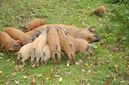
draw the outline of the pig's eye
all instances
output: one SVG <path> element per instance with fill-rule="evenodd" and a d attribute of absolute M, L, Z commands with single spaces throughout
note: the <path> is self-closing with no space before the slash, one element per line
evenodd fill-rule
<path fill-rule="evenodd" d="M 44 51 L 43 56 L 45 56 L 45 52 Z"/>
<path fill-rule="evenodd" d="M 14 47 L 18 47 L 18 45 L 13 45 Z"/>

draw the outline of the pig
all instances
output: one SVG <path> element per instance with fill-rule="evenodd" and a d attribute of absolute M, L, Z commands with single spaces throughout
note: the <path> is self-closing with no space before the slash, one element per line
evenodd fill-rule
<path fill-rule="evenodd" d="M 0 32 L 0 43 L 3 48 L 5 48 L 6 51 L 16 51 L 20 49 L 21 47 L 21 46 L 19 42 L 15 40 L 11 37 L 5 32 Z"/>
<path fill-rule="evenodd" d="M 58 29 L 60 28 L 65 31 L 66 29 L 66 33 L 71 36 L 75 38 L 79 38 L 84 39 L 87 41 L 89 42 L 87 43 L 90 43 L 97 42 L 101 40 L 100 36 L 96 33 L 96 27 L 94 26 L 90 26 L 83 29 L 81 29 L 75 26 L 71 25 L 55 24 L 49 24 L 51 25 L 47 25 L 51 27 L 51 26 L 55 26 L 59 28 Z"/>
<path fill-rule="evenodd" d="M 43 55 L 42 54 L 44 46 L 47 44 L 47 35 L 46 31 L 43 31 L 39 36 L 39 37 L 34 40 L 32 44 L 31 55 L 31 63 L 33 64 L 35 57 L 36 59 L 35 65 L 38 66 L 39 66 L 39 61 L 42 57 Z"/>
<path fill-rule="evenodd" d="M 69 39 L 72 39 L 70 40 L 74 43 L 75 49 L 75 51 L 78 52 L 78 51 L 84 53 L 86 56 L 88 54 L 88 50 L 90 45 L 86 40 L 77 38 L 73 38 L 72 36 L 68 35 L 67 35 Z"/>
<path fill-rule="evenodd" d="M 90 26 L 92 27 L 89 27 L 80 31 L 80 32 L 75 35 L 75 38 L 78 38 L 83 39 L 87 41 L 89 43 L 97 42 L 101 40 L 100 36 L 96 34 L 96 30 L 94 26 Z"/>
<path fill-rule="evenodd" d="M 66 34 L 65 34 L 63 30 L 59 29 L 61 30 L 58 30 L 58 34 L 60 39 L 61 47 L 63 50 L 67 55 L 69 60 L 70 60 L 70 64 L 75 64 L 75 48 L 73 43 L 70 38 L 68 38 Z"/>
<path fill-rule="evenodd" d="M 16 54 L 18 55 L 17 60 L 17 61 L 21 60 L 21 61 L 24 67 L 25 65 L 25 61 L 27 61 L 31 56 L 31 51 L 32 43 L 29 43 L 25 45 L 21 47 L 21 48 Z"/>
<path fill-rule="evenodd" d="M 99 16 L 103 16 L 106 10 L 105 6 L 100 6 L 94 10 L 91 14 L 94 14 Z"/>
<path fill-rule="evenodd" d="M 53 25 L 53 27 L 51 26 L 48 31 L 48 35 L 47 36 L 48 40 L 48 44 L 50 47 L 51 57 L 54 62 L 56 62 L 56 56 L 57 54 L 58 62 L 59 64 L 61 60 L 61 50 L 60 41 L 57 30 Z"/>
<path fill-rule="evenodd" d="M 95 30 L 96 32 L 96 27 L 95 26 L 91 26 L 83 29 L 81 29 L 75 26 L 71 25 L 57 24 L 51 24 L 47 25 L 41 26 L 32 30 L 32 33 L 30 30 L 28 33 L 29 35 L 34 36 L 36 35 L 38 29 L 38 31 L 40 31 L 44 30 L 48 30 L 48 27 L 54 27 L 52 26 L 56 27 L 57 30 L 61 29 L 67 34 L 71 35 L 72 37 L 84 39 L 90 43 L 96 42 L 100 41 L 100 36 L 97 34 L 96 34 Z M 94 29 L 94 33 L 93 31 Z"/>
<path fill-rule="evenodd" d="M 50 48 L 48 44 L 46 45 L 45 45 L 42 52 L 41 63 L 45 63 L 46 65 L 47 61 L 51 58 L 50 52 Z"/>
<path fill-rule="evenodd" d="M 39 18 L 35 19 L 31 21 L 26 23 L 23 30 L 25 32 L 27 32 L 36 28 L 40 26 L 44 25 L 44 20 L 42 19 L 37 19 Z"/>
<path fill-rule="evenodd" d="M 31 37 L 32 40 L 36 39 L 42 32 L 42 31 L 46 31 L 47 33 L 48 30 L 47 25 L 42 25 L 44 26 L 40 26 L 32 30 L 25 33 L 26 34 Z"/>
<path fill-rule="evenodd" d="M 28 43 L 32 42 L 31 38 L 23 32 L 15 28 L 9 27 L 10 28 L 5 28 L 4 32 L 8 33 L 13 39 L 21 41 L 21 44 L 24 45 Z"/>

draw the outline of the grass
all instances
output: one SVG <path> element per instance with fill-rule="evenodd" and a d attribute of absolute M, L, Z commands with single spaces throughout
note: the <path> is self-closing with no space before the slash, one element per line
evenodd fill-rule
<path fill-rule="evenodd" d="M 16 57 L 14 54 L 10 53 L 4 53 L 4 56 L 0 55 L 0 85 L 5 85 L 6 82 L 9 82 L 9 85 L 15 85 L 15 80 L 19 81 L 19 85 L 29 85 L 33 77 L 35 78 L 36 82 L 37 85 L 44 85 L 42 84 L 49 85 L 83 85 L 89 84 L 92 85 L 107 85 L 107 83 L 110 85 L 129 85 L 129 53 L 127 45 L 121 44 L 121 51 L 117 53 L 110 50 L 113 47 L 118 44 L 119 44 L 116 39 L 117 39 L 117 29 L 121 28 L 124 25 L 118 21 L 114 20 L 112 20 L 110 15 L 111 11 L 114 8 L 118 6 L 117 4 L 113 4 L 107 3 L 103 0 L 3 0 L 1 1 L 0 2 L 0 30 L 3 31 L 5 26 L 6 27 L 11 26 L 21 29 L 26 22 L 31 20 L 34 18 L 44 18 L 46 24 L 70 24 L 83 28 L 87 26 L 93 25 L 97 27 L 97 31 L 101 36 L 102 40 L 98 43 L 94 43 L 94 46 L 92 50 L 92 55 L 87 57 L 82 55 L 81 53 L 77 53 L 76 58 L 77 56 L 77 61 L 81 60 L 84 62 L 78 65 L 66 66 L 66 61 L 68 60 L 64 59 L 63 62 L 59 65 L 53 65 L 49 63 L 38 68 L 32 68 L 30 64 L 28 63 L 24 69 L 24 70 L 17 71 L 15 67 L 16 65 L 15 60 L 16 62 Z M 104 5 L 108 10 L 104 16 L 104 17 L 91 16 L 90 13 L 93 9 L 100 5 Z M 115 16 L 115 14 L 112 15 Z M 62 77 L 62 82 L 61 80 Z"/>

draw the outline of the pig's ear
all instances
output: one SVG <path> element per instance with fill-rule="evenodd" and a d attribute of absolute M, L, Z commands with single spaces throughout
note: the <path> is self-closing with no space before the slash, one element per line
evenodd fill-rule
<path fill-rule="evenodd" d="M 16 42 L 20 45 L 22 45 L 22 42 L 20 40 L 16 40 Z"/>
<path fill-rule="evenodd" d="M 53 26 L 47 26 L 46 29 L 47 34 L 49 31 L 52 27 Z"/>
<path fill-rule="evenodd" d="M 21 27 L 23 28 L 22 31 L 24 32 L 28 32 L 28 30 L 25 26 Z"/>
<path fill-rule="evenodd" d="M 86 29 L 91 32 L 96 32 L 96 27 L 94 26 L 90 26 L 90 27 Z"/>
<path fill-rule="evenodd" d="M 96 27 L 95 26 L 92 26 L 85 28 L 84 31 L 96 32 Z"/>

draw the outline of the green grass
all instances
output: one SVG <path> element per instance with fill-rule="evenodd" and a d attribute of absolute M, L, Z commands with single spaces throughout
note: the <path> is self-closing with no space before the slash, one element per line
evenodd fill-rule
<path fill-rule="evenodd" d="M 82 53 L 77 53 L 76 58 L 77 56 L 77 61 L 81 60 L 84 62 L 78 65 L 66 66 L 66 59 L 59 65 L 53 65 L 49 63 L 38 68 L 32 68 L 29 62 L 24 69 L 24 71 L 20 70 L 21 71 L 16 71 L 15 66 L 16 57 L 14 54 L 10 54 L 4 53 L 4 56 L 0 56 L 0 72 L 0 85 L 5 85 L 5 82 L 9 81 L 9 85 L 15 85 L 15 80 L 19 81 L 19 85 L 29 85 L 33 77 L 35 78 L 36 82 L 37 85 L 44 85 L 40 83 L 44 83 L 46 85 L 53 85 L 51 84 L 60 85 L 80 85 L 83 83 L 85 85 L 89 83 L 91 85 L 100 85 L 104 82 L 108 82 L 109 84 L 110 85 L 129 85 L 129 56 L 128 58 L 129 53 L 128 48 L 127 46 L 122 44 L 121 47 L 122 47 L 120 53 L 115 53 L 109 49 L 117 44 L 119 44 L 116 39 L 117 39 L 117 29 L 122 28 L 123 24 L 118 21 L 112 20 L 110 15 L 109 17 L 110 11 L 114 8 L 118 6 L 117 4 L 112 4 L 104 2 L 104 0 L 4 0 L 0 1 L 0 30 L 3 31 L 4 27 L 12 26 L 21 29 L 26 22 L 31 20 L 35 18 L 44 18 L 46 24 L 71 24 L 82 28 L 88 26 L 93 25 L 97 27 L 97 31 L 101 36 L 102 40 L 98 43 L 94 43 L 95 47 L 92 50 L 92 55 L 86 57 L 81 54 Z M 108 10 L 104 16 L 104 17 L 91 16 L 90 13 L 93 9 L 100 5 L 104 5 Z M 62 78 L 62 81 L 59 81 L 59 78 Z M 57 74 L 60 77 L 56 77 Z M 23 78 L 24 76 L 26 77 L 27 75 L 27 78 Z"/>

